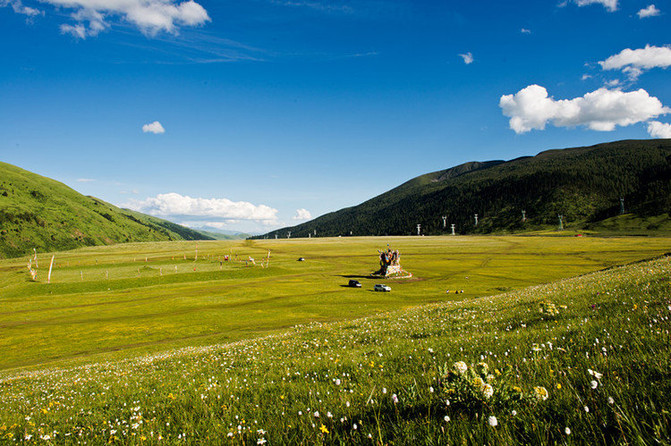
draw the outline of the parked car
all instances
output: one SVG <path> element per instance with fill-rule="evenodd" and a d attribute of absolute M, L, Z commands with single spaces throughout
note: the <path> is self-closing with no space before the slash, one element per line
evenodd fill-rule
<path fill-rule="evenodd" d="M 296 260 L 301 262 L 306 260 L 305 259 L 304 257 L 303 257 L 301 257 Z"/>
<path fill-rule="evenodd" d="M 362 286 L 362 285 L 359 281 L 355 280 L 349 280 L 348 286 L 351 287 L 361 288 Z"/>
<path fill-rule="evenodd" d="M 374 291 L 389 292 L 391 291 L 391 288 L 389 286 L 382 284 L 376 284 L 374 287 Z"/>

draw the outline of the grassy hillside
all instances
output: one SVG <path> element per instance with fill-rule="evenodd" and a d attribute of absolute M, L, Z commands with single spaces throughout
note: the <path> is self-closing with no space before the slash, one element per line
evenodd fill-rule
<path fill-rule="evenodd" d="M 671 140 L 644 140 L 639 141 L 622 141 L 587 147 L 546 151 L 532 157 L 524 157 L 505 162 L 470 163 L 418 177 L 392 190 L 359 205 L 328 214 L 300 225 L 271 232 L 266 236 L 285 236 L 290 229 L 293 237 L 306 237 L 315 230 L 321 236 L 354 235 L 403 235 L 416 234 L 416 225 L 421 223 L 423 234 L 448 233 L 453 222 L 459 234 L 528 231 L 558 227 L 558 214 L 563 215 L 565 228 L 602 230 L 598 223 L 620 214 L 620 198 L 624 198 L 626 211 L 631 219 L 644 220 L 649 217 L 667 215 L 671 209 Z M 646 225 L 631 223 L 627 225 L 608 225 L 608 231 L 626 231 L 628 227 Z M 661 230 L 664 234 L 670 225 L 663 222 Z M 473 225 L 476 212 L 480 218 L 478 226 Z M 447 228 L 443 228 L 442 216 L 447 216 Z M 527 222 L 522 221 L 522 210 L 526 211 Z M 655 233 L 656 229 L 647 229 L 646 234 Z"/>
<path fill-rule="evenodd" d="M 24 373 L 6 372 L 0 379 L 0 441 L 8 443 L 221 444 L 591 444 L 667 444 L 671 434 L 671 344 L 669 340 L 671 303 L 671 261 L 667 257 L 489 297 L 450 301 L 395 311 L 353 321 L 299 326 L 281 334 L 234 343 L 171 351 L 151 356 Z"/>
<path fill-rule="evenodd" d="M 83 246 L 102 245 L 126 242 L 210 239 L 198 232 L 167 221 L 128 210 L 123 210 L 96 198 L 84 196 L 63 184 L 5 163 L 0 163 L 0 257 L 14 257 L 32 252 L 34 247 L 39 251 L 67 250 Z"/>

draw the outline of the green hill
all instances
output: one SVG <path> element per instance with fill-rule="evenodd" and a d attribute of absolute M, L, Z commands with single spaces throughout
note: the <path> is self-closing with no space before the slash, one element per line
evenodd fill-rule
<path fill-rule="evenodd" d="M 38 175 L 9 164 L 0 162 L 0 258 L 14 257 L 29 253 L 35 248 L 39 251 L 63 250 L 87 246 L 129 242 L 212 239 L 200 233 L 177 224 L 129 210 L 121 209 L 96 198 L 82 195 L 62 183 Z"/>
<path fill-rule="evenodd" d="M 671 210 L 671 140 L 632 140 L 601 144 L 596 146 L 544 151 L 535 156 L 524 157 L 508 161 L 473 162 L 420 176 L 357 206 L 330 213 L 300 225 L 271 232 L 261 237 L 278 235 L 283 238 L 289 229 L 293 237 L 306 237 L 316 230 L 318 236 L 359 235 L 416 235 L 416 225 L 421 224 L 423 234 L 450 233 L 450 224 L 455 224 L 457 233 L 501 233 L 555 229 L 558 225 L 558 214 L 563 215 L 564 228 L 602 232 L 671 233 L 671 221 L 668 214 Z M 620 198 L 623 198 L 628 220 L 620 218 Z M 442 216 L 447 216 L 447 227 L 443 228 Z M 478 227 L 473 223 L 476 212 L 479 217 Z M 526 221 L 522 221 L 522 210 L 526 211 Z"/>

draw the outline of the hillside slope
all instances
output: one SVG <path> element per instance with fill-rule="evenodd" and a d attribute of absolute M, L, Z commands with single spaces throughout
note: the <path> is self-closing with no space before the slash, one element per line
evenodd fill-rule
<path fill-rule="evenodd" d="M 34 248 L 41 251 L 73 249 L 78 247 L 126 242 L 211 239 L 203 234 L 164 220 L 128 210 L 124 210 L 96 198 L 84 196 L 63 184 L 54 180 L 35 174 L 12 165 L 0 162 L 0 258 L 13 257 L 32 252 Z"/>
<path fill-rule="evenodd" d="M 626 211 L 639 217 L 664 216 L 667 221 L 671 205 L 671 140 L 662 140 L 632 140 L 601 144 L 596 146 L 544 151 L 533 157 L 524 157 L 509 161 L 473 162 L 420 176 L 359 205 L 330 213 L 300 225 L 271 232 L 265 236 L 285 236 L 290 229 L 293 237 L 306 237 L 316 229 L 318 236 L 359 235 L 403 235 L 416 234 L 416 225 L 421 224 L 423 234 L 448 233 L 453 222 L 458 233 L 510 232 L 557 227 L 558 214 L 563 215 L 565 225 L 585 230 L 620 213 L 620 198 L 624 198 Z M 476 212 L 480 218 L 478 226 L 473 225 Z M 443 228 L 442 216 L 447 216 L 447 227 Z M 522 221 L 522 210 L 526 211 L 527 222 Z"/>

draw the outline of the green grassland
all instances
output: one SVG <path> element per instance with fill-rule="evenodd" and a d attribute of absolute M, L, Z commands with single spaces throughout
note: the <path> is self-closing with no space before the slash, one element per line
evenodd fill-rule
<path fill-rule="evenodd" d="M 671 433 L 671 336 L 671 260 L 667 257 L 637 263 L 668 250 L 669 239 L 562 237 L 418 237 L 199 243 L 199 258 L 194 262 L 195 243 L 169 243 L 92 248 L 59 254 L 52 284 L 27 282 L 21 261 L 2 261 L 0 305 L 4 372 L 0 373 L 0 443 L 89 444 L 668 444 Z M 402 266 L 416 275 L 412 280 L 390 282 L 392 293 L 372 293 L 373 280 L 363 279 L 363 290 L 344 289 L 348 276 L 364 275 L 375 269 L 375 249 L 388 242 L 402 251 Z M 218 264 L 224 253 L 258 260 L 271 248 L 270 268 L 246 267 L 241 263 Z M 8 370 L 28 363 L 40 365 L 42 370 Z M 137 357 L 139 351 L 161 348 L 163 352 Z M 120 348 L 119 359 L 100 352 Z M 445 289 L 464 289 L 464 294 L 446 294 Z M 165 350 L 181 343 L 189 347 Z"/>
<path fill-rule="evenodd" d="M 149 243 L 84 248 L 55 254 L 51 284 L 45 283 L 51 254 L 39 254 L 37 283 L 30 281 L 25 258 L 0 260 L 0 370 L 75 360 L 91 361 L 101 354 L 116 357 L 180 347 L 237 341 L 287 329 L 297 324 L 345 320 L 434 302 L 463 301 L 569 277 L 662 254 L 671 246 L 668 238 L 490 237 L 400 237 L 396 238 L 357 238 Z M 402 252 L 402 266 L 415 275 L 410 279 L 389 281 L 392 293 L 378 293 L 371 291 L 377 280 L 365 277 L 377 267 L 377 249 L 385 249 L 387 243 Z M 362 289 L 345 288 L 349 278 L 357 278 L 364 284 Z M 261 266 L 271 251 L 269 264 Z M 252 267 L 249 256 L 257 260 Z"/>

